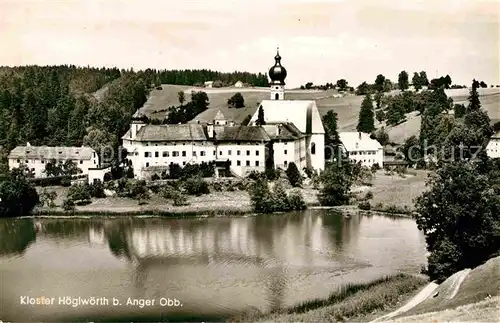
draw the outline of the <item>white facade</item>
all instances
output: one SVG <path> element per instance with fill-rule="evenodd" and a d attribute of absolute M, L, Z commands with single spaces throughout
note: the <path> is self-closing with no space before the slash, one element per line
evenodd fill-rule
<path fill-rule="evenodd" d="M 239 144 L 235 143 L 223 143 L 216 146 L 217 154 L 217 161 L 224 161 L 229 160 L 231 171 L 240 176 L 244 176 L 253 171 L 261 172 L 265 171 L 266 151 L 265 145 L 260 143 L 243 143 Z"/>
<path fill-rule="evenodd" d="M 370 138 L 369 134 L 358 132 L 342 132 L 338 134 L 345 150 L 348 153 L 349 159 L 362 164 L 362 166 L 370 167 L 377 163 L 381 167 L 383 167 L 384 154 L 382 145 L 377 140 Z"/>
<path fill-rule="evenodd" d="M 104 178 L 106 173 L 111 172 L 111 167 L 107 167 L 109 168 L 90 168 L 88 171 L 88 184 L 93 184 L 99 181 L 102 183 L 104 183 Z"/>
<path fill-rule="evenodd" d="M 274 164 L 275 168 L 287 169 L 288 165 L 293 162 L 299 169 L 299 170 L 307 167 L 306 146 L 306 137 L 295 140 L 273 142 Z"/>
<path fill-rule="evenodd" d="M 237 88 L 242 88 L 243 87 L 243 83 L 241 81 L 237 81 L 234 86 Z"/>
<path fill-rule="evenodd" d="M 490 158 L 500 158 L 500 131 L 497 132 L 497 133 L 492 136 L 486 148 L 487 154 Z"/>
<path fill-rule="evenodd" d="M 181 141 L 175 142 L 145 142 L 123 139 L 123 146 L 128 152 L 127 159 L 131 161 L 134 172 L 136 178 L 146 178 L 146 168 L 154 167 L 160 170 L 164 170 L 168 171 L 168 166 L 172 163 L 177 164 L 182 167 L 188 164 L 199 164 L 206 162 L 214 161 L 216 154 L 216 148 L 213 143 L 208 141 L 192 142 Z"/>
<path fill-rule="evenodd" d="M 215 82 L 212 81 L 206 81 L 204 84 L 205 87 L 207 88 L 211 88 L 213 87 L 213 83 Z"/>
<path fill-rule="evenodd" d="M 306 147 L 305 154 L 307 165 L 318 171 L 324 170 L 325 164 L 325 140 L 324 138 L 325 132 L 320 114 L 317 108 L 315 101 L 307 100 L 263 100 L 260 105 L 264 111 L 264 119 L 266 123 L 291 123 L 306 137 L 305 142 Z M 250 119 L 250 124 L 255 124 L 258 118 L 258 109 Z M 298 167 L 299 163 L 295 161 Z"/>
<path fill-rule="evenodd" d="M 239 133 L 240 127 L 221 125 L 216 126 L 210 125 L 192 124 L 188 125 L 143 125 L 140 131 L 136 133 L 135 137 L 130 138 L 131 130 L 123 137 L 123 146 L 128 151 L 127 159 L 131 162 L 135 178 L 146 179 L 153 174 L 161 175 L 162 171 L 168 173 L 170 164 L 177 164 L 182 167 L 188 164 L 197 164 L 213 162 L 224 162 L 229 161 L 230 171 L 239 176 L 244 176 L 248 173 L 255 170 L 260 172 L 265 170 L 266 146 L 266 140 L 260 140 L 240 138 L 233 141 L 224 139 L 225 132 Z M 160 140 L 166 135 L 171 140 L 167 141 Z M 191 136 L 191 140 L 181 140 L 187 135 Z M 259 132 L 254 127 L 247 132 Z M 214 139 L 220 135 L 219 140 Z M 263 129 L 259 130 L 264 134 Z"/>
<path fill-rule="evenodd" d="M 26 165 L 34 174 L 36 178 L 46 177 L 45 170 L 46 164 L 51 161 L 54 160 L 60 164 L 64 164 L 67 160 L 71 160 L 82 171 L 81 174 L 86 175 L 89 173 L 89 169 L 98 167 L 99 165 L 97 153 L 91 147 L 52 147 L 44 146 L 40 147 L 36 146 L 18 146 L 11 151 L 8 158 L 9 169 L 19 168 L 22 165 Z"/>
<path fill-rule="evenodd" d="M 270 100 L 284 100 L 285 98 L 285 86 L 283 85 L 277 84 L 274 84 L 270 85 Z"/>

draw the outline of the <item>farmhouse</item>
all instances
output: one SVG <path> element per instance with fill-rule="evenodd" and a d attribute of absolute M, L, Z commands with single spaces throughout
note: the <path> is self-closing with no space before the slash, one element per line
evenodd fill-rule
<path fill-rule="evenodd" d="M 238 88 L 242 88 L 243 86 L 243 82 L 239 81 L 237 81 L 234 85 L 234 87 Z"/>
<path fill-rule="evenodd" d="M 491 138 L 486 148 L 487 154 L 490 158 L 500 158 L 500 131 L 497 131 Z"/>
<path fill-rule="evenodd" d="M 324 169 L 324 130 L 319 112 L 314 101 L 284 101 L 286 69 L 280 65 L 281 58 L 278 53 L 275 58 L 275 64 L 268 73 L 271 79 L 270 92 L 271 100 L 264 100 L 260 105 L 264 111 L 265 125 L 257 125 L 258 111 L 254 114 L 248 125 L 236 125 L 219 110 L 211 116 L 211 122 L 201 124 L 196 118 L 187 124 L 165 125 L 149 125 L 144 123 L 144 117 L 139 112 L 135 114 L 130 129 L 122 138 L 124 147 L 128 152 L 128 158 L 134 170 L 135 177 L 143 179 L 169 171 L 170 164 L 177 164 L 182 167 L 188 164 L 207 162 L 228 165 L 229 169 L 234 175 L 243 176 L 252 171 L 264 171 L 266 164 L 270 162 L 277 168 L 287 168 L 292 161 L 301 169 L 308 167 L 318 170 Z"/>
<path fill-rule="evenodd" d="M 24 164 L 34 173 L 35 177 L 45 177 L 45 167 L 47 163 L 53 160 L 61 164 L 65 163 L 67 160 L 71 160 L 82 172 L 82 174 L 87 175 L 91 169 L 99 167 L 99 161 L 96 151 L 89 147 L 64 147 L 32 146 L 28 143 L 27 146 L 19 146 L 13 149 L 8 156 L 9 169 L 17 168 Z"/>
<path fill-rule="evenodd" d="M 213 87 L 213 83 L 215 82 L 211 81 L 207 81 L 205 82 L 204 83 L 204 87 L 208 88 L 212 88 Z"/>
<path fill-rule="evenodd" d="M 348 155 L 350 159 L 356 162 L 360 162 L 363 166 L 370 167 L 377 163 L 381 167 L 383 167 L 384 154 L 382 145 L 377 140 L 370 138 L 370 135 L 362 132 L 342 132 L 338 134 L 344 150 Z"/>

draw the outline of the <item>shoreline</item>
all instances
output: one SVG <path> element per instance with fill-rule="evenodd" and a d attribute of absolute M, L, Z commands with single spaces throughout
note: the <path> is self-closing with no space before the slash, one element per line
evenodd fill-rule
<path fill-rule="evenodd" d="M 77 210 L 70 212 L 59 210 L 42 210 L 36 211 L 33 215 L 25 217 L 16 217 L 19 218 L 35 218 L 44 219 L 59 218 L 74 219 L 79 218 L 83 219 L 96 218 L 113 218 L 126 217 L 149 218 L 174 218 L 178 219 L 189 218 L 206 218 L 229 217 L 245 217 L 263 215 L 277 215 L 284 212 L 266 213 L 258 213 L 246 207 L 230 209 L 202 209 L 180 210 L 164 210 L 152 209 L 121 211 L 114 211 L 110 209 L 92 210 L 94 211 L 82 210 Z M 378 211 L 368 211 L 358 209 L 356 205 L 328 206 L 321 206 L 316 203 L 309 203 L 306 210 L 333 210 L 348 216 L 358 214 L 368 216 L 377 215 L 398 218 L 413 218 L 411 215 Z"/>

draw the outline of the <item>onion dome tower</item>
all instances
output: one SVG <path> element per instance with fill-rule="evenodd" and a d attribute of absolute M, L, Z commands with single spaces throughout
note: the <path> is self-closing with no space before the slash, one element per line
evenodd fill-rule
<path fill-rule="evenodd" d="M 270 87 L 270 100 L 284 100 L 285 80 L 287 73 L 286 69 L 281 65 L 281 57 L 279 54 L 279 47 L 277 53 L 275 57 L 275 65 L 270 68 L 269 72 L 269 76 L 271 80 Z"/>

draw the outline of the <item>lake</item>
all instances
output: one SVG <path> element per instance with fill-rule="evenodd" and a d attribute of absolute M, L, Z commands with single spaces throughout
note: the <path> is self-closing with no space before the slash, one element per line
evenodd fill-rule
<path fill-rule="evenodd" d="M 310 299 L 327 297 L 331 292 L 348 283 L 365 282 L 398 272 L 417 273 L 426 262 L 425 238 L 412 219 L 356 215 L 346 218 L 342 214 L 327 210 L 309 210 L 293 213 L 232 218 L 180 219 L 152 218 L 32 219 L 0 219 L 0 321 L 64 321 L 85 320 L 130 321 L 134 320 L 155 321 L 221 320 L 245 311 L 268 311 L 294 305 Z"/>

